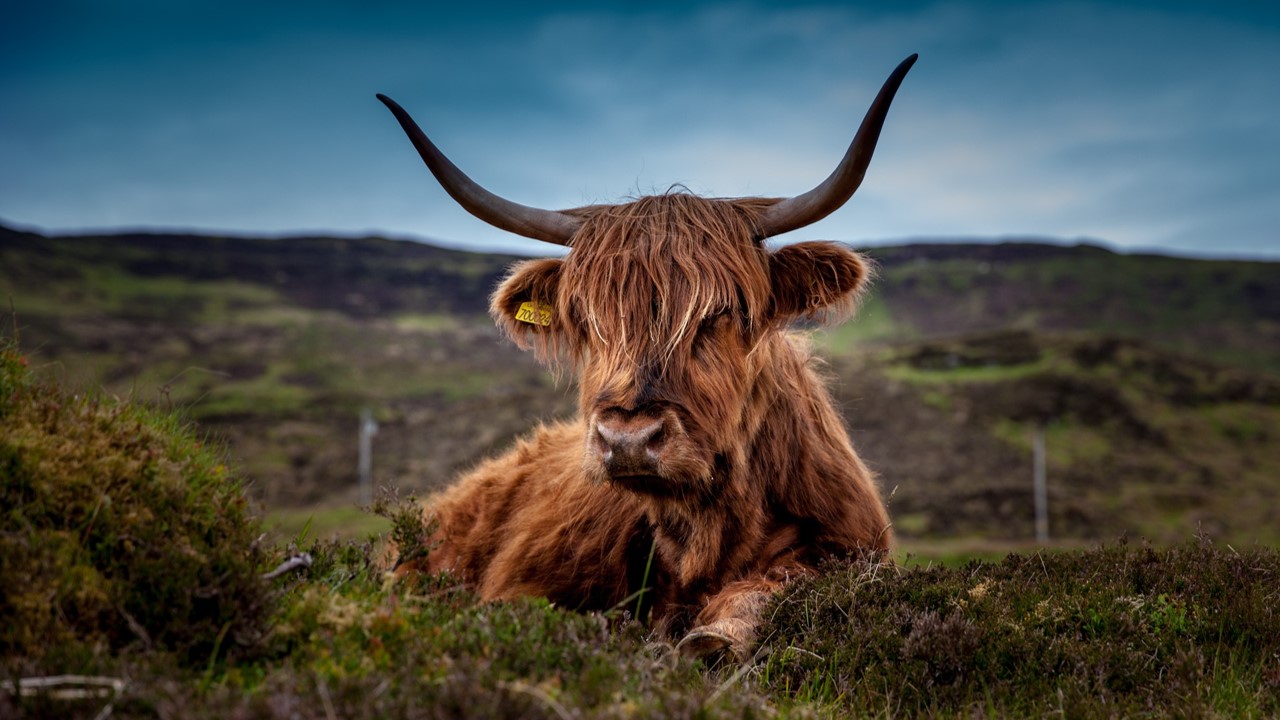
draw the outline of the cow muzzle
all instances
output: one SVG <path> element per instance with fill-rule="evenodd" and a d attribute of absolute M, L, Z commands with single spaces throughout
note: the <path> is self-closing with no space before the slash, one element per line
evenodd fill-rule
<path fill-rule="evenodd" d="M 610 408 L 597 414 L 591 430 L 592 449 L 609 477 L 617 479 L 659 476 L 662 462 L 675 436 L 682 433 L 678 419 L 671 412 L 634 412 L 619 408 Z"/>

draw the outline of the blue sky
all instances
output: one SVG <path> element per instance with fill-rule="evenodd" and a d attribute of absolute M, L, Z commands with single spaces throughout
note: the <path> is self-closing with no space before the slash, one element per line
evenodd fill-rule
<path fill-rule="evenodd" d="M 485 186 L 518 202 L 554 208 L 617 201 L 679 183 L 708 196 L 791 195 L 807 190 L 835 167 L 880 82 L 903 57 L 917 51 L 922 56 L 902 87 L 863 188 L 842 211 L 785 239 L 833 239 L 865 244 L 943 237 L 1094 239 L 1121 249 L 1151 248 L 1181 254 L 1280 258 L 1280 7 L 1273 3 L 1086 2 L 704 3 L 536 3 L 242 2 L 236 0 L 49 2 L 7 6 L 0 28 L 0 220 L 51 231 L 131 227 L 179 228 L 259 234 L 313 231 L 436 239 L 463 247 L 541 252 L 543 247 L 488 227 L 455 206 L 431 178 L 375 94 L 383 91 L 401 103 L 454 161 Z"/>

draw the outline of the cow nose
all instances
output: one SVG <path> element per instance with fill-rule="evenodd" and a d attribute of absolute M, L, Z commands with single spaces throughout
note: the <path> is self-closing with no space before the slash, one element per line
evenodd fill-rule
<path fill-rule="evenodd" d="M 595 433 L 597 449 L 610 475 L 619 476 L 656 475 L 659 457 L 667 438 L 666 424 L 663 419 L 645 415 L 630 415 L 612 411 L 597 419 Z"/>

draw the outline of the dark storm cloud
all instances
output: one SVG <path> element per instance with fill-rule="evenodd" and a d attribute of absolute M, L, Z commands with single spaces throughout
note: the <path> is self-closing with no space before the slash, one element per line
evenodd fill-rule
<path fill-rule="evenodd" d="M 389 3 L 35 3 L 10 10 L 0 40 L 0 218 L 52 229 L 139 225 L 278 232 L 306 229 L 430 236 L 464 244 L 533 248 L 471 219 L 436 188 L 372 93 L 386 91 L 412 111 L 447 152 L 481 182 L 522 202 L 558 207 L 610 200 L 679 183 L 712 195 L 789 194 L 805 190 L 829 173 L 884 75 L 910 51 L 923 55 L 899 96 L 866 184 L 847 209 L 796 235 L 861 241 L 930 235 L 1094 237 L 1122 246 L 1160 247 L 1183 252 L 1280 256 L 1274 229 L 1280 225 L 1280 90 L 1271 73 L 1280 63 L 1278 13 L 1262 5 L 1178 3 L 912 3 L 888 5 L 792 4 L 480 5 L 461 10 Z"/>

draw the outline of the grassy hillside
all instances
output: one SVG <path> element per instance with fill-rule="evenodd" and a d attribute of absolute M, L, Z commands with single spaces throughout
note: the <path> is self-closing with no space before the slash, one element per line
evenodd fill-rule
<path fill-rule="evenodd" d="M 1007 244 L 1003 245 L 927 245 L 874 249 L 881 275 L 857 319 L 816 335 L 830 356 L 835 389 L 860 451 L 880 473 L 901 535 L 909 540 L 1011 543 L 1031 535 L 1030 428 L 1044 424 L 1048 436 L 1052 535 L 1065 542 L 1116 537 L 1123 532 L 1170 542 L 1198 531 L 1235 543 L 1278 542 L 1275 510 L 1280 438 L 1276 378 L 1280 376 L 1280 265 L 1118 255 L 1098 248 Z M 369 406 L 380 423 L 374 458 L 376 479 L 410 492 L 427 493 L 540 420 L 572 412 L 574 388 L 556 385 L 530 358 L 502 342 L 483 312 L 487 292 L 513 258 L 475 255 L 404 242 L 314 238 L 267 240 L 156 235 L 50 238 L 0 229 L 0 295 L 11 297 L 24 345 L 41 375 L 180 411 L 229 443 L 232 464 L 250 479 L 250 492 L 296 529 L 312 520 L 317 527 L 368 527 L 354 520 L 357 413 Z"/>
<path fill-rule="evenodd" d="M 1043 428 L 1046 440 L 1051 535 L 1060 539 L 1115 538 L 1124 533 L 1172 543 L 1199 531 L 1237 544 L 1280 543 L 1280 380 L 1173 354 L 1130 340 L 1094 335 L 1047 335 L 1011 332 L 894 347 L 865 358 L 836 361 L 834 367 L 843 381 L 837 391 L 861 452 L 895 491 L 890 505 L 898 531 L 908 537 L 977 537 L 1013 539 L 1033 536 L 1031 440 L 1034 428 Z"/>
<path fill-rule="evenodd" d="M 178 409 L 230 442 L 235 460 L 255 481 L 255 493 L 273 505 L 320 501 L 351 485 L 355 464 L 353 436 L 360 408 L 373 407 L 386 428 L 378 441 L 379 468 L 440 482 L 490 448 L 526 429 L 533 416 L 489 411 L 493 398 L 547 391 L 552 385 L 529 358 L 502 344 L 485 313 L 488 291 L 514 258 L 454 252 L 408 242 L 311 238 L 267 240 L 135 235 L 100 238 L 49 238 L 0 230 L 0 294 L 12 299 L 18 329 L 40 372 L 71 385 L 100 385 L 112 393 Z M 434 427 L 459 404 L 491 417 L 485 428 Z M 412 434 L 424 431 L 431 435 L 424 449 Z M 449 441 L 462 433 L 467 437 L 459 446 Z"/>
<path fill-rule="evenodd" d="M 0 227 L 0 290 L 15 297 L 29 325 L 41 329 L 58 348 L 83 346 L 78 327 L 66 327 L 68 317 L 119 318 L 135 323 L 214 324 L 281 321 L 271 310 L 331 311 L 351 318 L 398 318 L 408 323 L 434 323 L 444 316 L 471 319 L 484 314 L 487 294 L 514 257 L 475 254 L 404 241 L 302 237 L 270 239 L 154 234 L 66 237 L 47 237 Z M 879 266 L 879 278 L 859 321 L 830 336 L 829 346 L 838 354 L 869 341 L 906 341 L 1010 329 L 1095 332 L 1143 339 L 1154 346 L 1280 375 L 1280 264 L 1271 262 L 1207 261 L 1148 255 L 1122 255 L 1091 245 L 1064 246 L 1010 242 L 998 244 L 922 244 L 867 249 Z"/>
<path fill-rule="evenodd" d="M 367 317 L 414 313 L 483 314 L 488 291 L 515 257 L 454 251 L 419 243 L 370 238 L 291 237 L 276 239 L 164 234 L 49 237 L 0 227 L 0 264 L 6 288 L 22 297 L 28 290 L 58 306 L 35 305 L 32 312 L 99 312 L 138 320 L 193 319 L 215 321 L 239 310 L 282 304 Z"/>
<path fill-rule="evenodd" d="M 857 339 L 914 340 L 1014 329 L 1059 332 L 1087 332 L 1138 338 L 1155 347 L 1273 374 L 1280 374 L 1280 264 L 1269 262 L 1209 261 L 1137 254 L 1126 255 L 1087 245 L 1067 246 L 1021 243 L 986 245 L 949 244 L 875 248 L 868 251 L 879 263 L 880 273 L 869 314 L 870 323 L 854 324 L 832 339 L 833 349 L 846 349 Z"/>

